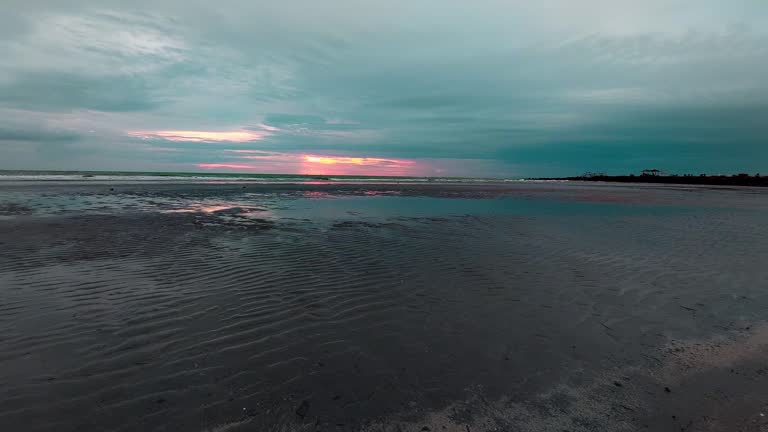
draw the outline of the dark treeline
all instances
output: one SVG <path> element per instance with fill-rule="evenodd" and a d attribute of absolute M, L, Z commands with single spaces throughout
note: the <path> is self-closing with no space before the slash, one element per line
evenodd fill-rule
<path fill-rule="evenodd" d="M 752 175 L 744 173 L 732 175 L 682 174 L 684 175 L 670 174 L 665 174 L 658 170 L 655 169 L 651 170 L 645 170 L 639 175 L 632 174 L 624 175 L 608 175 L 601 173 L 586 173 L 580 176 L 557 178 L 550 178 L 546 180 L 560 180 L 583 181 L 639 183 L 658 183 L 681 184 L 715 185 L 738 186 L 757 186 L 768 187 L 768 176 L 762 176 L 759 174 Z"/>

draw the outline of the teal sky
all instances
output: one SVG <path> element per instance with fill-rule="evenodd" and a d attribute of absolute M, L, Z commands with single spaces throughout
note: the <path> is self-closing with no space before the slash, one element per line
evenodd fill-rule
<path fill-rule="evenodd" d="M 353 0 L 225 0 L 217 1 L 171 0 L 3 0 L 0 27 L 0 169 L 80 169 L 103 170 L 260 172 L 395 175 L 524 176 L 570 175 L 590 171 L 621 173 L 656 167 L 673 172 L 768 172 L 768 2 L 761 0 L 581 0 L 503 1 L 401 0 L 379 1 Z"/>

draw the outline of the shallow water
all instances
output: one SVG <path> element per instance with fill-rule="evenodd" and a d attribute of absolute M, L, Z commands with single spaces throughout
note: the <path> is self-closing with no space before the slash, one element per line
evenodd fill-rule
<path fill-rule="evenodd" d="M 768 195 L 761 190 L 592 185 L 346 185 L 168 184 L 128 185 L 117 182 L 104 185 L 28 184 L 4 187 L 0 192 L 0 389 L 1 430 L 423 430 L 654 430 L 711 430 L 759 427 L 761 403 L 768 402 L 767 381 L 757 365 L 765 364 L 763 339 L 751 335 L 767 317 Z M 726 359 L 744 340 L 755 347 L 731 362 L 703 361 L 707 354 Z M 669 377 L 681 357 L 690 367 Z"/>

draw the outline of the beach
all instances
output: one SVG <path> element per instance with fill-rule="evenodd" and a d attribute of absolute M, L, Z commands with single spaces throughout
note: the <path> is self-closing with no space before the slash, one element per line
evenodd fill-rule
<path fill-rule="evenodd" d="M 635 431 L 759 431 L 768 429 L 768 191 L 759 188 L 541 182 L 413 182 L 291 179 L 283 182 L 230 179 L 81 179 L 73 178 L 0 181 L 0 430 L 49 431 Z"/>

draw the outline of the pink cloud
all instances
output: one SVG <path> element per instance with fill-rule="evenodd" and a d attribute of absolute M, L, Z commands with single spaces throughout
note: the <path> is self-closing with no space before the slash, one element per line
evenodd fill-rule
<path fill-rule="evenodd" d="M 345 165 L 375 166 L 386 167 L 400 167 L 414 164 L 416 162 L 412 160 L 389 159 L 362 157 L 344 157 L 328 156 L 310 155 L 303 155 L 304 162 L 313 164 L 334 165 L 340 164 Z"/>
<path fill-rule="evenodd" d="M 178 142 L 244 142 L 259 141 L 270 135 L 270 132 L 241 130 L 237 131 L 202 131 L 180 130 L 157 130 L 153 131 L 130 131 L 127 135 L 146 140 L 153 139 Z"/>
<path fill-rule="evenodd" d="M 243 149 L 228 149 L 223 151 L 227 152 L 241 154 L 274 154 L 277 152 L 261 150 Z"/>
<path fill-rule="evenodd" d="M 281 131 L 281 129 L 277 127 L 276 127 L 261 123 L 259 126 L 261 129 L 272 132 L 277 132 Z"/>

